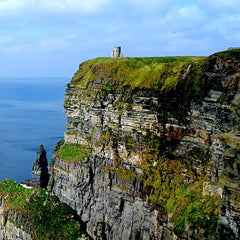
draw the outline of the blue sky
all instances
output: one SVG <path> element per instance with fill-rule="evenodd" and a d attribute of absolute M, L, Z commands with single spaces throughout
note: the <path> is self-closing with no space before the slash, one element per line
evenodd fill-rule
<path fill-rule="evenodd" d="M 101 56 L 105 57 L 110 56 L 111 49 L 116 45 L 120 45 L 125 56 L 167 56 L 190 55 L 209 55 L 215 52 L 224 50 L 231 46 L 240 46 L 240 0 L 136 0 L 0 0 L 0 76 L 11 77 L 71 77 L 78 68 L 79 63 L 85 60 Z"/>

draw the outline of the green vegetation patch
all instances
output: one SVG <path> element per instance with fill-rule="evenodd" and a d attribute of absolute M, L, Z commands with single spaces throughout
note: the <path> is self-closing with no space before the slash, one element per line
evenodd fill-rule
<path fill-rule="evenodd" d="M 217 239 L 217 233 L 218 221 L 220 209 L 220 196 L 202 196 L 202 181 L 198 181 L 196 182 L 176 189 L 176 194 L 169 199 L 166 206 L 168 210 L 172 215 L 171 220 L 174 224 L 173 231 L 179 236 L 185 238 L 187 237 L 186 227 L 188 226 L 191 231 L 197 230 L 192 238 L 193 239 L 209 239 L 210 236 L 214 238 L 211 239 Z M 202 229 L 205 231 L 199 231 L 196 229 Z"/>
<path fill-rule="evenodd" d="M 9 220 L 14 223 L 17 227 L 21 228 L 32 236 L 32 239 L 41 240 L 58 240 L 62 239 L 73 240 L 80 239 L 83 235 L 80 229 L 80 225 L 76 213 L 67 205 L 61 202 L 49 192 L 39 188 L 37 189 L 26 189 L 15 182 L 11 180 L 5 180 L 0 183 L 0 195 L 4 200 L 4 211 L 2 214 L 8 215 Z"/>
<path fill-rule="evenodd" d="M 232 134 L 233 133 L 224 133 L 226 134 L 221 134 L 220 136 L 221 138 L 226 144 L 234 149 L 237 149 L 235 150 L 240 151 L 240 136 Z"/>
<path fill-rule="evenodd" d="M 92 155 L 92 149 L 87 145 L 83 145 L 75 143 L 73 144 L 65 144 L 61 146 L 59 151 L 58 152 L 59 157 L 63 160 L 69 163 L 71 163 L 79 161 Z"/>
<path fill-rule="evenodd" d="M 143 180 L 143 192 L 147 194 L 148 200 L 164 214 L 163 208 L 171 216 L 170 221 L 175 225 L 171 230 L 179 237 L 188 239 L 188 229 L 192 230 L 191 239 L 198 239 L 217 238 L 217 226 L 219 213 L 221 205 L 219 196 L 203 196 L 203 185 L 206 170 L 209 166 L 210 160 L 210 156 L 198 148 L 193 149 L 180 157 L 174 157 L 174 143 L 166 141 L 166 139 L 152 135 L 149 135 L 147 142 L 147 148 L 143 153 L 143 161 L 140 167 L 144 170 L 145 176 Z M 193 167 L 195 162 L 201 163 L 202 170 L 201 173 L 197 173 Z M 164 157 L 163 153 L 167 154 Z"/>
<path fill-rule="evenodd" d="M 59 151 L 61 146 L 64 144 L 65 140 L 64 139 L 60 139 L 62 140 L 59 140 L 55 146 L 54 150 L 53 151 L 54 153 Z"/>
<path fill-rule="evenodd" d="M 81 122 L 73 122 L 73 126 L 77 127 L 80 123 Z"/>
<path fill-rule="evenodd" d="M 237 60 L 240 61 L 240 49 L 231 49 L 233 50 L 229 50 L 220 52 L 214 54 L 215 56 L 224 57 L 228 57 L 226 58 L 232 57 Z"/>
<path fill-rule="evenodd" d="M 121 83 L 121 86 L 130 86 L 133 88 L 157 88 L 162 87 L 162 89 L 175 87 L 180 76 L 182 76 L 190 64 L 193 65 L 198 63 L 202 63 L 205 57 L 143 57 L 141 58 L 121 58 L 117 59 L 109 58 L 97 58 L 81 63 L 78 71 L 75 74 L 72 79 L 72 83 L 77 85 L 81 88 L 87 87 L 89 83 L 98 79 L 105 79 L 106 85 L 103 89 L 102 94 L 106 94 L 106 91 L 113 90 L 113 82 L 115 87 L 117 86 L 116 82 Z"/>

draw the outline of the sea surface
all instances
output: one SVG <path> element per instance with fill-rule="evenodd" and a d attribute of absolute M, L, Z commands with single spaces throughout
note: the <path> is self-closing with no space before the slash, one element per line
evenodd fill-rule
<path fill-rule="evenodd" d="M 67 78 L 28 78 L 24 79 L 2 78 L 0 80 L 0 167 L 0 181 L 7 178 L 20 182 L 21 180 L 32 179 L 31 174 L 32 165 L 36 157 L 36 153 L 41 143 L 47 152 L 48 163 L 50 162 L 53 149 L 55 145 L 63 136 L 65 130 L 66 118 L 63 106 L 66 84 L 71 80 Z"/>

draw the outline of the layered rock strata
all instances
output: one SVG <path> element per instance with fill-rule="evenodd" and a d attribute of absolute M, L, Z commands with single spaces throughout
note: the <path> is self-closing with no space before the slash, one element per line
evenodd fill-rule
<path fill-rule="evenodd" d="M 60 146 L 56 149 L 51 169 L 51 188 L 54 194 L 77 211 L 81 219 L 86 225 L 88 233 L 95 239 L 238 239 L 239 235 L 239 166 L 239 126 L 240 100 L 239 83 L 240 51 L 234 50 L 213 55 L 205 59 L 181 59 L 185 63 L 178 65 L 179 59 L 117 59 L 98 59 L 83 63 L 67 88 L 66 100 L 64 105 L 68 119 L 64 146 L 87 146 L 92 149 L 91 154 L 86 157 L 66 161 Z M 138 84 L 144 73 L 143 71 L 147 71 L 144 81 Z"/>

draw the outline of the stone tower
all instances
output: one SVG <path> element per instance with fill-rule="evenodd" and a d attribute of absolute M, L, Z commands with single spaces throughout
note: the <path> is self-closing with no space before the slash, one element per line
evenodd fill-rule
<path fill-rule="evenodd" d="M 114 58 L 118 58 L 123 57 L 123 54 L 121 52 L 121 47 L 119 46 L 115 46 L 111 53 L 111 57 Z"/>

